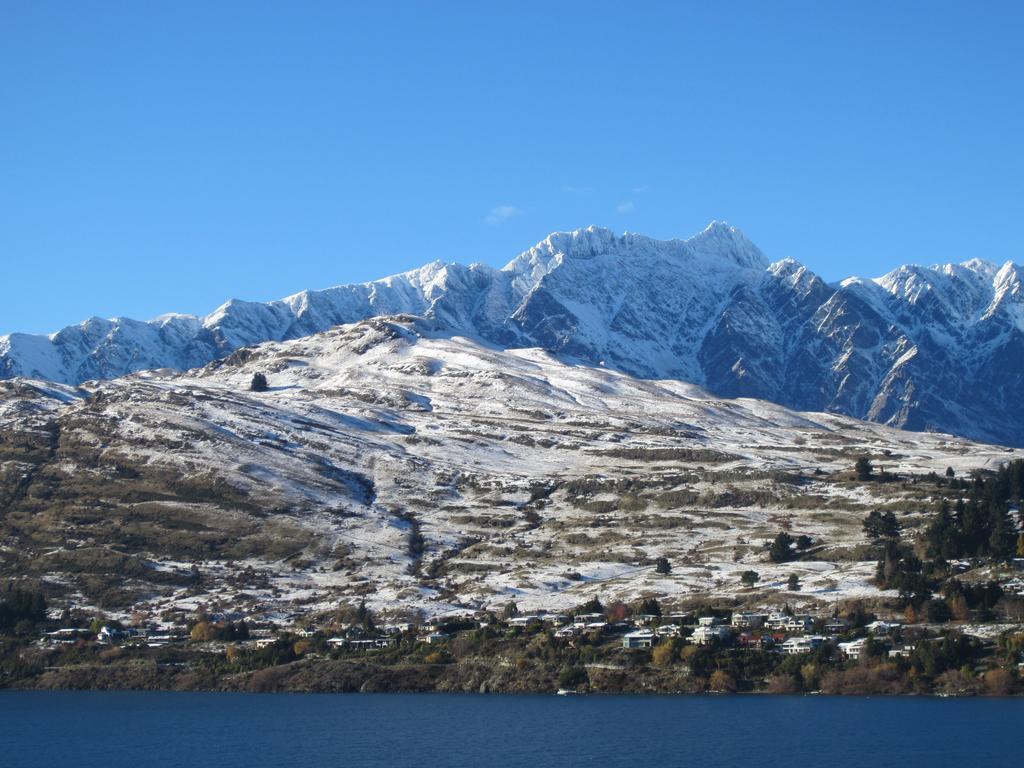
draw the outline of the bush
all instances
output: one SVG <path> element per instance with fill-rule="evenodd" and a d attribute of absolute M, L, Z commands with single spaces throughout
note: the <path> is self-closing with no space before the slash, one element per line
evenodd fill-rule
<path fill-rule="evenodd" d="M 759 574 L 755 571 L 751 570 L 747 570 L 741 573 L 741 582 L 744 586 L 752 588 L 760 579 Z"/>
<path fill-rule="evenodd" d="M 561 671 L 558 678 L 558 684 L 560 688 L 567 689 L 575 688 L 588 682 L 588 676 L 585 668 L 577 666 L 566 666 Z"/>
<path fill-rule="evenodd" d="M 737 691 L 737 685 L 733 677 L 727 672 L 723 670 L 715 670 L 711 675 L 709 682 L 709 686 L 712 691 L 720 692 L 733 693 Z"/>
<path fill-rule="evenodd" d="M 657 645 L 652 652 L 652 660 L 655 665 L 661 667 L 666 667 L 671 665 L 676 658 L 676 646 L 675 642 L 670 640 Z"/>
<path fill-rule="evenodd" d="M 250 390 L 254 392 L 265 392 L 268 388 L 268 382 L 266 376 L 262 372 L 258 372 L 253 375 L 250 385 Z"/>
<path fill-rule="evenodd" d="M 671 572 L 671 565 L 666 557 L 663 556 L 656 559 L 655 571 L 660 574 L 666 575 Z"/>

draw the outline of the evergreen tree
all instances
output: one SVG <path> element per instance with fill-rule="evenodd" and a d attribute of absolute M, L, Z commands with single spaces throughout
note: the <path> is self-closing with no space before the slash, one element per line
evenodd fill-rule
<path fill-rule="evenodd" d="M 254 392 L 265 392 L 268 388 L 268 382 L 265 374 L 261 372 L 258 372 L 253 375 L 250 385 L 250 390 Z"/>
<path fill-rule="evenodd" d="M 877 541 L 885 539 L 898 539 L 900 535 L 900 526 L 893 512 L 889 511 L 881 513 L 876 510 L 871 512 L 864 521 L 863 525 L 863 529 L 871 539 Z"/>
<path fill-rule="evenodd" d="M 773 562 L 778 563 L 786 562 L 793 559 L 793 550 L 794 540 L 792 536 L 786 532 L 780 532 L 775 538 L 768 548 L 769 559 Z"/>
<path fill-rule="evenodd" d="M 864 481 L 871 479 L 873 472 L 873 467 L 869 457 L 865 455 L 858 458 L 855 463 L 854 468 L 857 479 Z"/>

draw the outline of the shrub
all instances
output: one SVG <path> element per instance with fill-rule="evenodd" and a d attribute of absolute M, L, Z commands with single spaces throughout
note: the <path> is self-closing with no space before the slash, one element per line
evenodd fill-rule
<path fill-rule="evenodd" d="M 715 670 L 711 675 L 709 682 L 709 686 L 712 691 L 732 693 L 737 690 L 737 686 L 733 677 L 727 672 L 723 670 Z"/>
<path fill-rule="evenodd" d="M 652 659 L 655 666 L 664 667 L 671 665 L 676 657 L 676 647 L 674 641 L 668 641 L 660 644 L 655 647 L 652 653 Z"/>
<path fill-rule="evenodd" d="M 588 676 L 585 668 L 577 666 L 566 666 L 561 671 L 558 678 L 558 684 L 560 688 L 568 689 L 575 688 L 588 682 Z"/>

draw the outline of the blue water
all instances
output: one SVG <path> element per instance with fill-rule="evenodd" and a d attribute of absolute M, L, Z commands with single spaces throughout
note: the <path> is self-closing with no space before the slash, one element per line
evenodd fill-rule
<path fill-rule="evenodd" d="M 4 692 L 0 694 L 0 766 L 15 768 L 105 767 L 160 768 L 164 766 L 274 768 L 337 766 L 530 766 L 739 766 L 869 766 L 898 764 L 932 768 L 1013 765 L 1020 756 L 1020 725 L 1024 720 L 1024 699 L 872 699 L 811 697 L 599 697 L 412 695 L 259 695 L 212 693 Z"/>

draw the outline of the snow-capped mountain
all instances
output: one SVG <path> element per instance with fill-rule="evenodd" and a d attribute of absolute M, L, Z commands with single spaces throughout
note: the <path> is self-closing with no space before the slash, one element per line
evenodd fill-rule
<path fill-rule="evenodd" d="M 191 369 L 258 342 L 294 339 L 369 317 L 402 313 L 426 316 L 438 330 L 472 336 L 509 348 L 541 347 L 564 358 L 623 371 L 639 377 L 682 379 L 722 395 L 758 397 L 802 410 L 832 411 L 912 430 L 938 430 L 1004 444 L 1024 445 L 1024 298 L 1020 266 L 975 260 L 956 265 L 901 267 L 879 279 L 852 278 L 830 285 L 792 259 L 771 263 L 738 229 L 715 222 L 689 240 L 663 241 L 596 228 L 553 234 L 500 269 L 434 262 L 420 269 L 374 282 L 305 292 L 267 304 L 230 301 L 205 318 L 171 314 L 149 322 L 92 319 L 49 336 L 14 334 L 0 338 L 0 378 L 23 376 L 71 384 L 155 368 Z"/>

